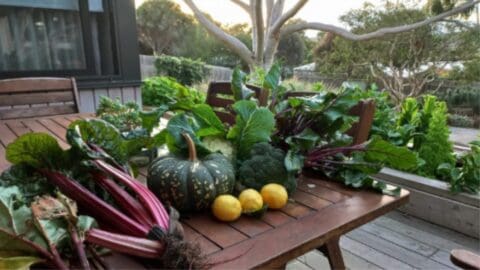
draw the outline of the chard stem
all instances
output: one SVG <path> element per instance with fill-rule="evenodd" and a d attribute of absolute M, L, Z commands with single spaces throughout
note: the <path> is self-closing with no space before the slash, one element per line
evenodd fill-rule
<path fill-rule="evenodd" d="M 82 269 L 89 270 L 90 266 L 87 258 L 83 244 L 83 241 L 79 238 L 78 233 L 74 226 L 71 224 L 69 224 L 69 232 L 71 239 L 73 243 L 73 246 L 78 256 L 79 261 L 81 265 Z"/>

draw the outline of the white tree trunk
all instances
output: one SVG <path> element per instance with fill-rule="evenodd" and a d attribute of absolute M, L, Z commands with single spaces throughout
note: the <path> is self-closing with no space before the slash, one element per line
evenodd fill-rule
<path fill-rule="evenodd" d="M 284 12 L 285 0 L 266 0 L 265 4 L 266 8 L 266 23 L 264 26 L 263 11 L 263 0 L 251 0 L 247 3 L 241 0 L 230 0 L 239 6 L 249 14 L 252 22 L 252 52 L 241 41 L 229 34 L 209 20 L 198 8 L 192 0 L 183 0 L 193 12 L 198 21 L 206 28 L 208 32 L 220 40 L 231 50 L 235 53 L 248 65 L 251 71 L 256 65 L 268 69 L 273 64 L 276 51 L 281 37 L 295 32 L 307 30 L 315 30 L 327 32 L 354 41 L 363 41 L 398 33 L 410 31 L 444 19 L 457 14 L 474 6 L 480 2 L 480 0 L 470 0 L 448 11 L 443 13 L 412 24 L 399 26 L 382 28 L 372 32 L 363 34 L 355 34 L 343 28 L 319 22 L 308 22 L 293 24 L 285 26 L 286 22 L 297 14 L 300 9 L 304 7 L 308 0 L 298 0 L 291 9 Z"/>

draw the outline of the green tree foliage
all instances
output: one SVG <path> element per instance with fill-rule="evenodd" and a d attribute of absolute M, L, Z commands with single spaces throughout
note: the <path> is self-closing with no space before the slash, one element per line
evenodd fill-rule
<path fill-rule="evenodd" d="M 317 68 L 321 73 L 371 81 L 379 81 L 385 89 L 389 91 L 394 101 L 399 104 L 408 96 L 417 97 L 427 90 L 425 86 L 431 81 L 437 77 L 437 73 L 447 61 L 454 61 L 469 60 L 478 52 L 480 37 L 478 28 L 460 27 L 454 22 L 443 22 L 422 27 L 412 31 L 382 38 L 363 42 L 353 42 L 337 37 L 333 41 L 332 45 L 326 49 L 319 51 L 317 57 Z M 372 5 L 366 5 L 361 9 L 353 10 L 342 16 L 341 20 L 351 28 L 354 33 L 367 33 L 379 28 L 412 23 L 426 18 L 428 14 L 425 10 L 386 2 L 384 8 L 379 8 Z"/>
<path fill-rule="evenodd" d="M 302 34 L 297 32 L 287 36 L 281 37 L 279 45 L 276 55 L 276 59 L 281 61 L 284 65 L 289 66 L 294 66 L 302 64 L 305 58 L 306 54 L 306 49 L 305 38 Z"/>
<path fill-rule="evenodd" d="M 428 0 L 426 7 L 427 10 L 433 14 L 437 15 L 450 10 L 454 8 L 457 4 L 459 4 L 464 1 L 456 0 Z M 467 17 L 471 14 L 474 9 L 475 8 L 470 8 L 459 14 L 460 15 L 458 16 Z"/>
<path fill-rule="evenodd" d="M 321 72 L 330 73 L 334 72 L 339 73 L 344 73 L 349 76 L 364 78 L 369 73 L 370 63 L 376 62 L 384 66 L 388 66 L 390 60 L 394 66 L 398 66 L 402 64 L 406 61 L 413 61 L 409 58 L 408 43 L 412 42 L 417 43 L 418 47 L 433 46 L 432 34 L 432 26 L 427 26 L 408 33 L 403 33 L 390 37 L 363 42 L 354 42 L 339 38 L 335 38 L 330 50 L 324 51 L 318 56 L 319 66 Z M 425 18 L 427 16 L 420 10 L 412 9 L 390 5 L 386 5 L 384 9 L 380 9 L 370 4 L 366 4 L 362 9 L 353 10 L 340 17 L 340 20 L 348 25 L 356 33 L 366 33 L 379 28 L 411 23 Z M 394 41 L 396 48 L 390 50 L 391 46 Z"/>
<path fill-rule="evenodd" d="M 447 77 L 448 79 L 461 81 L 468 82 L 476 82 L 480 80 L 480 47 L 479 49 L 479 56 L 476 57 L 470 60 L 463 63 L 464 64 L 464 68 L 455 67 L 448 75 Z M 479 39 L 478 44 L 480 44 L 480 32 L 477 38 Z"/>
<path fill-rule="evenodd" d="M 182 39 L 186 32 L 193 24 L 192 18 L 182 12 L 180 6 L 172 1 L 168 0 L 146 0 L 137 10 L 137 25 L 141 47 L 148 48 L 158 55 L 172 53 L 176 45 L 182 42 Z"/>

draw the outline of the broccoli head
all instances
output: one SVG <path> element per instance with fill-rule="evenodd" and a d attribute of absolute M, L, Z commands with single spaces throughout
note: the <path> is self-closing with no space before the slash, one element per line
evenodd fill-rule
<path fill-rule="evenodd" d="M 287 190 L 290 195 L 296 188 L 296 180 L 293 174 L 288 173 L 284 165 L 285 154 L 283 150 L 275 148 L 268 143 L 257 143 L 252 148 L 249 157 L 242 162 L 237 172 L 238 174 L 238 179 L 242 185 L 259 190 L 265 185 L 271 183 L 275 183 L 283 185 Z"/>

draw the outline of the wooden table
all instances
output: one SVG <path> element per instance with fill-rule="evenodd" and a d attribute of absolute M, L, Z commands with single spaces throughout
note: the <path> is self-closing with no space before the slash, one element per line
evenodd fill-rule
<path fill-rule="evenodd" d="M 269 211 L 260 219 L 243 216 L 237 221 L 230 223 L 222 223 L 217 221 L 208 213 L 203 213 L 181 218 L 187 240 L 198 243 L 214 268 L 223 269 L 278 268 L 283 268 L 287 262 L 309 251 L 317 248 L 326 254 L 332 267 L 337 270 L 345 268 L 339 245 L 339 238 L 346 233 L 408 202 L 409 192 L 403 189 L 399 197 L 388 196 L 365 190 L 354 190 L 334 182 L 317 178 L 313 176 L 300 176 L 298 189 L 286 207 L 278 211 Z M 93 117 L 90 113 L 49 117 L 0 121 L 0 170 L 7 168 L 9 164 L 4 157 L 5 146 L 20 135 L 31 131 L 48 133 L 54 136 L 64 148 L 68 147 L 65 140 L 65 130 L 70 122 L 79 119 Z M 143 170 L 138 180 L 145 181 L 145 171 Z"/>

